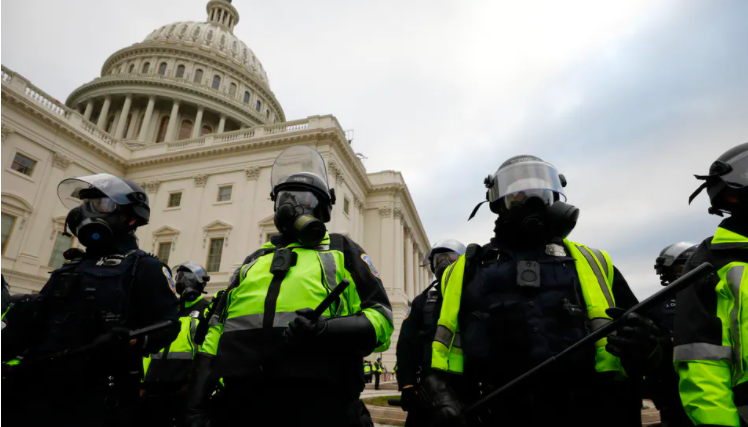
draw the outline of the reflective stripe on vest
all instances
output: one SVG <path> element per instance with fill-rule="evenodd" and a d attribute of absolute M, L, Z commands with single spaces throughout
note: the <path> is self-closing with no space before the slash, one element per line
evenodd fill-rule
<path fill-rule="evenodd" d="M 589 318 L 592 328 L 596 329 L 608 323 L 611 319 L 604 311 L 609 308 L 616 306 L 612 293 L 613 268 L 609 256 L 603 251 L 594 250 L 582 245 L 563 240 L 574 260 Z M 464 363 L 458 327 L 458 319 L 466 260 L 464 254 L 453 264 L 449 273 L 444 276 L 445 282 L 443 286 L 445 294 L 437 329 L 437 334 L 432 344 L 432 367 L 438 369 L 458 374 L 462 373 Z M 596 341 L 596 372 L 615 372 L 621 376 L 626 376 L 619 360 L 605 350 L 607 338 Z"/>
<path fill-rule="evenodd" d="M 320 252 L 324 249 L 329 249 L 329 245 L 322 245 L 313 249 L 308 249 L 290 245 L 286 248 L 293 250 L 297 255 L 296 265 L 292 267 L 281 282 L 272 323 L 272 327 L 285 327 L 296 317 L 295 310 L 307 307 L 316 307 L 344 276 L 343 261 L 343 253 L 336 250 Z M 246 330 L 261 329 L 265 318 L 265 301 L 268 289 L 273 277 L 269 270 L 273 255 L 269 253 L 257 258 L 241 269 L 241 284 L 230 291 L 223 333 Z M 344 295 L 324 313 L 326 318 L 350 314 Z M 371 307 L 391 319 L 392 313 L 384 307 Z M 251 268 L 254 274 L 247 274 Z"/>
<path fill-rule="evenodd" d="M 172 352 L 170 351 L 167 356 L 165 360 L 192 360 L 193 356 L 192 352 Z M 165 353 L 160 352 L 152 355 L 151 356 L 153 360 L 162 360 Z"/>
<path fill-rule="evenodd" d="M 744 362 L 741 348 L 742 344 L 740 315 L 741 305 L 741 283 L 743 280 L 745 269 L 745 265 L 735 265 L 728 270 L 725 276 L 726 283 L 731 291 L 734 299 L 734 303 L 730 315 L 731 328 L 733 343 L 732 349 L 733 353 L 733 366 L 732 385 L 734 386 L 745 380 Z"/>

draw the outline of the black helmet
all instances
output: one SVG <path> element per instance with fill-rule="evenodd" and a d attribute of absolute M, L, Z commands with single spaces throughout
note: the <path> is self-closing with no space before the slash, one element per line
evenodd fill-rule
<path fill-rule="evenodd" d="M 334 190 L 329 188 L 325 164 L 321 155 L 311 147 L 302 145 L 291 147 L 283 151 L 276 159 L 271 172 L 271 200 L 275 201 L 280 191 L 309 191 L 319 199 L 319 204 L 315 211 L 315 216 L 323 222 L 328 222 L 331 217 L 332 206 L 336 202 Z"/>
<path fill-rule="evenodd" d="M 723 198 L 725 192 L 742 191 L 748 186 L 748 143 L 743 143 L 723 153 L 710 167 L 708 175 L 694 175 L 697 179 L 705 181 L 689 198 L 689 205 L 706 187 L 712 207 L 708 211 L 721 217 L 723 213 L 734 213 L 737 207 L 729 203 Z M 748 204 L 748 197 L 743 196 L 740 201 L 739 206 L 745 209 Z"/>
<path fill-rule="evenodd" d="M 150 211 L 148 197 L 142 187 L 132 181 L 105 173 L 81 177 L 65 179 L 58 186 L 58 197 L 66 208 L 71 209 L 79 207 L 83 199 L 93 199 L 107 197 L 116 205 L 130 208 L 136 219 L 135 226 L 141 226 L 149 223 Z"/>
<path fill-rule="evenodd" d="M 699 246 L 692 243 L 684 242 L 680 242 L 668 246 L 664 248 L 656 259 L 655 269 L 657 274 L 660 275 L 662 285 L 666 285 L 683 275 L 685 263 L 696 250 Z"/>

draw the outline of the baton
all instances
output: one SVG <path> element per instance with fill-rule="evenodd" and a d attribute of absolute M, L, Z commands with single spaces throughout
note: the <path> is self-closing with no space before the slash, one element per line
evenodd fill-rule
<path fill-rule="evenodd" d="M 401 407 L 401 399 L 395 398 L 393 399 L 389 399 L 388 401 L 388 405 L 393 406 Z"/>
<path fill-rule="evenodd" d="M 628 314 L 646 312 L 663 302 L 667 298 L 679 292 L 713 272 L 713 267 L 710 263 L 705 262 L 638 304 L 627 311 L 619 318 L 611 321 L 575 343 L 557 355 L 546 360 L 535 367 L 494 391 L 467 408 L 466 412 L 470 412 L 524 381 L 572 353 L 581 347 L 595 342 L 610 335 L 621 326 Z"/>
<path fill-rule="evenodd" d="M 338 284 L 323 300 L 313 311 L 314 316 L 313 319 L 317 319 L 336 301 L 349 285 L 350 283 L 348 279 L 343 279 Z"/>
<path fill-rule="evenodd" d="M 39 363 L 50 362 L 63 358 L 72 356 L 94 350 L 99 344 L 95 343 L 91 343 L 72 350 L 67 349 L 35 358 L 29 361 L 23 362 L 11 369 L 25 368 Z M 129 339 L 136 339 L 147 334 L 167 327 L 174 323 L 171 321 L 164 321 L 142 328 L 129 331 Z"/>

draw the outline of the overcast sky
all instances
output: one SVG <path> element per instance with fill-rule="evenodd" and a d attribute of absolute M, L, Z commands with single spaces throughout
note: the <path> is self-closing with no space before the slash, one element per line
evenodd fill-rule
<path fill-rule="evenodd" d="M 687 198 L 699 183 L 691 175 L 708 171 L 709 164 L 726 149 L 748 140 L 748 0 L 628 0 L 620 3 L 595 0 L 489 0 L 268 1 L 234 0 L 241 17 L 235 33 L 250 46 L 263 63 L 272 87 L 289 120 L 315 115 L 335 114 L 344 128 L 355 130 L 354 149 L 366 155 L 365 165 L 370 172 L 393 168 L 403 173 L 431 241 L 447 238 L 484 244 L 492 235 L 494 217 L 486 205 L 469 224 L 466 217 L 484 196 L 483 178 L 510 156 L 533 153 L 556 165 L 568 179 L 567 200 L 581 209 L 580 222 L 570 238 L 609 252 L 637 294 L 643 298 L 660 286 L 653 269 L 654 259 L 665 245 L 683 240 L 697 242 L 712 234 L 720 218 L 708 215 L 706 193 L 688 207 Z M 102 63 L 112 52 L 142 40 L 155 28 L 176 21 L 205 21 L 205 0 L 4 0 L 2 6 L 2 63 L 63 102 L 74 88 L 99 76 Z"/>

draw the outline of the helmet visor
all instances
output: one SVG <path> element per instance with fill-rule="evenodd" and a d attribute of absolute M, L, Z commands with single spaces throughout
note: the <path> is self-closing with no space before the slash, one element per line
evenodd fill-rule
<path fill-rule="evenodd" d="M 325 189 L 329 188 L 328 184 L 325 164 L 323 158 L 317 151 L 310 147 L 306 146 L 294 146 L 283 151 L 276 159 L 271 172 L 271 188 L 276 188 L 277 185 L 284 183 L 292 179 L 300 183 L 312 185 L 316 178 L 322 182 L 326 188 Z"/>
<path fill-rule="evenodd" d="M 92 211 L 98 213 L 112 213 L 120 206 L 108 197 L 100 197 L 102 198 L 84 199 L 83 198 L 83 202 L 88 204 Z"/>
<path fill-rule="evenodd" d="M 193 262 L 186 262 L 175 267 L 176 274 L 174 279 L 178 282 L 180 277 L 187 279 L 195 279 L 202 284 L 204 277 L 208 275 L 203 267 Z"/>
<path fill-rule="evenodd" d="M 85 197 L 85 192 L 81 196 L 81 191 L 90 189 L 94 189 L 99 191 L 118 205 L 127 205 L 131 203 L 127 196 L 134 191 L 126 183 L 119 178 L 110 174 L 103 173 L 87 176 L 67 179 L 61 182 L 58 186 L 58 197 L 66 208 L 71 209 L 80 205 Z"/>
<path fill-rule="evenodd" d="M 455 252 L 450 251 L 448 252 L 441 252 L 434 255 L 433 260 L 433 265 L 439 265 L 442 263 L 452 264 L 458 260 L 461 255 Z"/>
<path fill-rule="evenodd" d="M 724 169 L 729 169 L 729 172 L 721 173 L 720 168 L 713 165 L 710 169 L 710 174 L 718 175 L 727 186 L 734 188 L 742 188 L 748 186 L 748 151 L 744 151 L 728 161 L 730 166 Z M 715 162 L 715 164 L 725 164 L 721 162 Z M 718 169 L 715 171 L 712 169 Z"/>
<path fill-rule="evenodd" d="M 501 168 L 494 174 L 492 185 L 489 189 L 489 201 L 492 202 L 513 193 L 526 192 L 530 190 L 546 190 L 558 194 L 566 200 L 560 178 L 558 173 L 554 166 L 548 163 L 540 161 L 526 161 L 508 165 Z"/>
<path fill-rule="evenodd" d="M 671 266 L 678 257 L 685 252 L 694 247 L 693 243 L 684 242 L 680 242 L 672 245 L 669 247 L 659 256 L 663 258 L 662 265 L 667 267 Z"/>
<path fill-rule="evenodd" d="M 299 206 L 305 209 L 313 210 L 318 206 L 319 202 L 316 196 L 310 192 L 306 191 L 280 191 L 276 199 L 276 208 L 285 203 L 290 203 L 295 206 Z M 305 212 L 298 212 L 301 215 Z"/>

